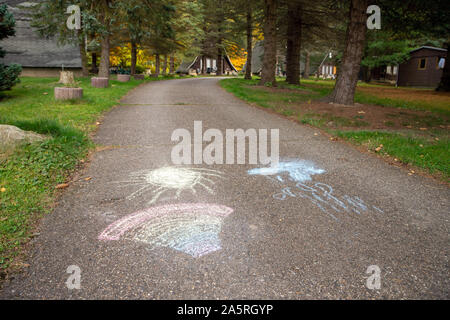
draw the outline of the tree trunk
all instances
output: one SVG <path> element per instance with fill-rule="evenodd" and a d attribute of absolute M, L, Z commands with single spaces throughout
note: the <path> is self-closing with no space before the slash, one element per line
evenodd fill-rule
<path fill-rule="evenodd" d="M 131 75 L 135 75 L 136 73 L 137 55 L 137 45 L 134 41 L 132 42 L 131 43 Z"/>
<path fill-rule="evenodd" d="M 206 58 L 203 54 L 202 59 L 202 69 L 201 73 L 204 74 L 208 73 L 207 72 L 206 59 Z"/>
<path fill-rule="evenodd" d="M 438 85 L 437 91 L 442 91 L 449 92 L 450 90 L 450 41 L 446 43 L 447 51 L 447 56 L 445 64 L 443 71 L 443 73 L 439 86 Z"/>
<path fill-rule="evenodd" d="M 298 1 L 290 0 L 288 3 L 288 17 L 287 40 L 286 68 L 287 77 L 286 80 L 289 84 L 299 85 L 300 81 L 300 63 L 302 26 L 301 23 L 301 16 L 302 10 L 301 5 Z"/>
<path fill-rule="evenodd" d="M 165 77 L 167 75 L 168 61 L 168 56 L 166 55 L 164 56 L 163 67 L 162 73 Z"/>
<path fill-rule="evenodd" d="M 101 55 L 99 71 L 98 77 L 109 78 L 110 58 L 110 43 L 109 22 L 107 16 L 108 16 L 109 6 L 109 0 L 104 0 L 100 3 L 103 11 L 100 20 L 106 28 L 106 32 L 101 35 Z"/>
<path fill-rule="evenodd" d="M 102 36 L 101 41 L 101 56 L 100 63 L 99 72 L 98 76 L 101 77 L 105 78 L 109 78 L 110 58 L 110 38 L 109 34 L 107 34 Z"/>
<path fill-rule="evenodd" d="M 155 75 L 157 78 L 160 74 L 160 55 L 158 54 L 156 54 L 155 61 Z"/>
<path fill-rule="evenodd" d="M 223 57 L 221 48 L 218 49 L 217 64 L 217 70 L 216 75 L 219 76 L 223 75 Z"/>
<path fill-rule="evenodd" d="M 247 16 L 246 21 L 247 19 L 247 57 L 246 68 L 245 79 L 250 80 L 252 79 L 252 61 L 253 51 L 252 53 L 253 45 L 253 22 L 251 5 L 249 3 L 248 5 L 247 12 Z"/>
<path fill-rule="evenodd" d="M 307 79 L 309 78 L 310 72 L 310 53 L 307 51 L 305 51 L 305 63 L 304 78 Z"/>
<path fill-rule="evenodd" d="M 366 34 L 366 25 L 368 0 L 351 0 L 349 15 L 349 23 L 347 28 L 346 41 L 346 46 L 336 84 L 333 92 L 331 96 L 334 103 L 349 105 L 354 104 L 354 96 L 357 84 L 359 71 L 364 49 Z"/>
<path fill-rule="evenodd" d="M 83 38 L 79 36 L 79 47 L 81 59 L 82 69 L 82 73 L 83 77 L 88 77 L 89 75 L 88 63 L 88 59 L 87 55 L 85 42 L 84 38 Z"/>
<path fill-rule="evenodd" d="M 278 0 L 264 0 L 265 8 L 264 40 L 264 51 L 263 64 L 260 85 L 269 85 L 276 86 L 276 81 L 275 74 L 276 70 L 277 48 L 277 27 L 276 29 L 277 14 Z"/>
<path fill-rule="evenodd" d="M 175 72 L 175 58 L 172 54 L 170 57 L 170 67 L 169 74 L 174 74 Z"/>
<path fill-rule="evenodd" d="M 95 74 L 97 74 L 99 72 L 97 62 L 97 53 L 95 52 L 93 52 L 91 56 L 92 58 L 92 67 L 91 72 Z"/>

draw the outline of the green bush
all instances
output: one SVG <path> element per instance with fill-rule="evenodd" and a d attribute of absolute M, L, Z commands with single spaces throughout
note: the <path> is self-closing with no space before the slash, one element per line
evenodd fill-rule
<path fill-rule="evenodd" d="M 13 86 L 19 82 L 19 76 L 22 70 L 20 65 L 15 64 L 8 66 L 3 65 L 5 64 L 0 64 L 0 92 L 11 89 Z M 5 4 L 0 5 L 0 40 L 16 35 L 14 30 L 15 22 L 14 18 L 11 13 L 9 13 Z M 5 52 L 0 48 L 0 58 L 3 58 L 5 56 Z"/>
<path fill-rule="evenodd" d="M 136 69 L 135 73 L 138 74 L 144 74 L 146 70 L 146 68 L 142 66 L 138 65 L 136 65 Z"/>

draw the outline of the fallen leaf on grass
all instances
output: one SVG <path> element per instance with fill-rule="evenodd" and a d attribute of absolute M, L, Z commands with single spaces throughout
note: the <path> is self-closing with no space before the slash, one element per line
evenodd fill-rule
<path fill-rule="evenodd" d="M 56 186 L 56 189 L 64 189 L 70 186 L 68 185 L 70 184 L 60 184 Z"/>
<path fill-rule="evenodd" d="M 6 193 L 6 187 L 5 189 L 4 187 L 0 189 L 0 192 L 4 193 L 5 191 Z"/>
<path fill-rule="evenodd" d="M 423 131 L 427 131 L 429 129 L 425 128 L 420 128 L 419 130 Z"/>
<path fill-rule="evenodd" d="M 375 149 L 376 152 L 380 152 L 383 148 L 383 145 L 381 145 Z"/>

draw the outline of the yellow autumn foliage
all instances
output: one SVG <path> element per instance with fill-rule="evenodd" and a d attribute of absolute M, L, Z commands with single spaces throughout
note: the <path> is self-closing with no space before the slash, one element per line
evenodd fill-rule
<path fill-rule="evenodd" d="M 120 47 L 115 47 L 111 49 L 110 60 L 110 66 L 122 66 L 126 67 L 131 65 L 131 45 L 129 42 L 126 46 Z M 137 65 L 147 67 L 151 65 L 152 56 L 145 50 L 137 49 Z"/>

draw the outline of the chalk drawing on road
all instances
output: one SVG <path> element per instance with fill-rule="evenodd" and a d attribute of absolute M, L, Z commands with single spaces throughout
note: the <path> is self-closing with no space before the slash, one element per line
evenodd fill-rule
<path fill-rule="evenodd" d="M 300 198 L 308 200 L 314 205 L 333 219 L 338 221 L 336 214 L 341 213 L 353 213 L 359 215 L 364 212 L 367 212 L 372 210 L 378 213 L 383 213 L 383 211 L 377 207 L 366 203 L 363 200 L 356 196 L 345 195 L 340 198 L 334 194 L 333 187 L 323 183 L 315 183 L 309 186 L 305 183 L 312 181 L 312 176 L 322 174 L 326 172 L 325 170 L 318 168 L 312 162 L 303 160 L 280 162 L 278 166 L 263 168 L 257 168 L 247 171 L 251 175 L 262 175 L 282 185 L 281 192 L 273 195 L 273 198 L 282 201 L 292 198 Z M 283 174 L 288 174 L 288 179 L 284 178 Z M 294 182 L 295 186 L 290 185 L 288 182 Z"/>
<path fill-rule="evenodd" d="M 313 180 L 311 176 L 325 173 L 325 170 L 316 167 L 313 162 L 302 160 L 297 160 L 293 161 L 289 161 L 279 162 L 277 166 L 271 167 L 257 168 L 249 170 L 247 174 L 254 175 L 260 175 L 268 177 L 274 175 L 279 182 L 285 182 L 282 174 L 287 173 L 289 177 L 289 180 L 296 182 L 304 182 Z"/>
<path fill-rule="evenodd" d="M 201 188 L 214 195 L 212 187 L 215 183 L 211 178 L 223 178 L 223 174 L 219 171 L 210 169 L 200 168 L 176 167 L 170 166 L 152 170 L 145 170 L 137 172 L 131 174 L 130 180 L 117 182 L 123 187 L 135 186 L 140 188 L 126 197 L 128 201 L 151 192 L 152 196 L 149 205 L 153 204 L 159 200 L 164 194 L 172 192 L 174 198 L 178 199 L 182 192 L 187 191 L 197 194 L 197 189 Z"/>
<path fill-rule="evenodd" d="M 221 249 L 221 242 L 219 236 L 225 218 L 229 216 L 234 210 L 225 206 L 210 204 L 175 204 L 150 208 L 127 216 L 119 220 L 112 224 L 101 233 L 98 239 L 108 241 L 117 241 L 122 239 L 126 239 L 141 242 L 148 244 L 150 248 L 167 247 L 190 255 L 196 258 L 212 253 Z"/>

